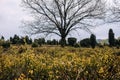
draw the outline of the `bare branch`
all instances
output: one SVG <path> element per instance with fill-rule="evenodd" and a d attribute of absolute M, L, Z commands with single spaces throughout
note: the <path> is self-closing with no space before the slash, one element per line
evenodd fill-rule
<path fill-rule="evenodd" d="M 94 19 L 93 22 L 96 19 L 101 18 L 101 19 L 103 18 L 104 10 L 104 3 L 102 3 L 102 0 L 22 0 L 23 3 L 25 7 L 29 9 L 32 13 L 31 14 L 35 15 L 37 18 L 34 17 L 35 19 L 36 20 L 28 24 L 24 24 L 29 28 L 31 34 L 40 34 L 42 33 L 49 34 L 53 33 L 58 35 L 63 39 L 65 39 L 68 34 L 72 32 L 71 31 L 79 29 L 83 29 L 89 32 L 90 32 L 89 27 L 93 25 L 87 24 L 89 23 L 84 22 L 84 24 L 83 25 L 83 21 L 86 21 L 90 19 Z M 39 17 L 41 16 L 42 18 Z"/>

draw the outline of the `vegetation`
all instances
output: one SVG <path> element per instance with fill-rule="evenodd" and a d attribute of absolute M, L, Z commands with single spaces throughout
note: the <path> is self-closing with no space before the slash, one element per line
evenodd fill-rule
<path fill-rule="evenodd" d="M 91 34 L 90 39 L 90 43 L 92 48 L 95 48 L 96 44 L 97 44 L 96 37 L 94 34 Z"/>
<path fill-rule="evenodd" d="M 116 48 L 111 48 L 107 47 L 103 48 L 95 48 L 94 50 L 90 48 L 79 48 L 67 47 L 63 48 L 59 47 L 54 47 L 45 46 L 36 48 L 32 48 L 32 47 L 27 45 L 21 46 L 14 45 L 5 51 L 4 50 L 1 46 L 0 49 L 0 80 L 69 80 L 67 79 L 76 80 L 119 80 L 120 78 L 120 58 L 119 53 L 120 55 L 120 50 Z"/>
<path fill-rule="evenodd" d="M 110 29 L 109 32 L 109 39 L 108 37 L 109 45 L 112 46 L 110 47 L 115 46 L 115 41 L 114 34 L 112 29 Z"/>
<path fill-rule="evenodd" d="M 71 37 L 69 38 L 68 39 L 68 45 L 73 46 L 76 44 L 77 39 L 72 37 Z"/>
<path fill-rule="evenodd" d="M 1 45 L 3 48 L 9 48 L 10 46 L 10 42 L 8 41 L 3 41 Z"/>
<path fill-rule="evenodd" d="M 118 39 L 115 40 L 114 46 L 110 47 L 105 45 L 98 44 L 98 47 L 96 44 L 96 39 L 95 35 L 91 34 L 90 38 L 82 39 L 79 43 L 75 41 L 78 39 L 72 37 L 68 39 L 68 45 L 71 45 L 63 48 L 59 47 L 59 43 L 61 42 L 61 39 L 59 42 L 56 40 L 55 39 L 51 40 L 47 40 L 47 41 L 43 38 L 34 39 L 34 41 L 32 41 L 32 39 L 27 36 L 23 37 L 19 37 L 18 35 L 13 36 L 15 37 L 10 37 L 10 39 L 6 40 L 3 38 L 0 39 L 0 80 L 119 80 L 120 78 L 120 50 L 119 48 L 120 44 L 120 40 Z M 94 49 L 89 48 L 91 45 Z"/>
<path fill-rule="evenodd" d="M 34 43 L 36 42 L 32 43 L 32 47 L 34 47 L 34 48 L 39 46 L 38 43 Z"/>
<path fill-rule="evenodd" d="M 104 18 L 103 15 L 105 13 L 104 11 L 105 3 L 103 3 L 103 0 L 50 0 L 52 1 L 46 0 L 22 0 L 22 3 L 25 8 L 34 16 L 31 17 L 35 18 L 31 21 L 25 21 L 24 23 L 25 31 L 30 34 L 39 34 L 46 35 L 53 34 L 58 35 L 61 39 L 61 46 L 64 47 L 66 45 L 65 40 L 66 42 L 66 37 L 70 34 L 74 32 L 79 31 L 79 29 L 81 29 L 89 31 L 89 29 L 92 25 L 93 27 L 95 26 L 90 23 L 91 22 L 93 21 L 95 23 L 94 19 L 95 20 L 98 19 L 102 20 Z M 78 25 L 80 26 L 77 26 Z"/>
<path fill-rule="evenodd" d="M 46 40 L 43 38 L 38 38 L 33 40 L 33 39 L 28 36 L 21 37 L 15 34 L 14 36 L 7 40 L 2 36 L 1 35 L 0 44 L 0 80 L 119 80 L 120 78 L 120 41 L 119 39 L 115 39 L 115 35 L 112 29 L 109 30 L 108 37 L 108 44 L 104 43 L 104 45 L 99 43 L 97 43 L 95 34 L 91 34 L 90 38 L 86 38 L 78 42 L 76 38 L 72 37 L 68 38 L 68 41 L 66 41 L 69 34 L 80 31 L 78 29 L 82 29 L 91 33 L 90 28 L 94 27 L 96 22 L 95 20 L 102 22 L 101 20 L 108 20 L 112 21 L 119 22 L 120 17 L 118 16 L 119 14 L 120 9 L 118 5 L 118 0 L 113 1 L 116 5 L 116 7 L 111 7 L 110 11 L 109 9 L 111 19 L 104 19 L 108 16 L 105 16 L 107 11 L 109 8 L 105 9 L 106 5 L 104 1 L 100 0 L 50 0 L 52 1 L 46 0 L 22 0 L 22 3 L 25 8 L 29 10 L 32 15 L 33 21 L 28 21 L 24 22 L 23 20 L 24 25 L 22 26 L 27 27 L 26 32 L 26 33 L 34 35 L 35 34 L 39 34 L 47 36 L 50 34 L 54 34 L 59 35 L 61 39 L 59 41 L 55 39 L 51 40 Z M 60 48 L 63 47 L 65 48 Z"/>
<path fill-rule="evenodd" d="M 90 47 L 90 40 L 91 39 L 87 38 L 80 41 L 81 48 L 82 47 Z"/>

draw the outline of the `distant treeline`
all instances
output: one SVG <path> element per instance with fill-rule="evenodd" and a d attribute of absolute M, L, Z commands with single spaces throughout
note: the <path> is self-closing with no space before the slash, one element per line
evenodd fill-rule
<path fill-rule="evenodd" d="M 28 36 L 23 37 L 19 37 L 19 36 L 15 34 L 12 38 L 11 36 L 10 39 L 6 40 L 5 41 L 4 36 L 1 36 L 0 42 L 0 46 L 3 46 L 5 48 L 9 48 L 11 44 L 12 45 L 27 45 L 25 44 L 30 45 L 33 47 L 38 47 L 44 45 L 59 45 L 61 44 L 61 40 L 55 40 L 57 39 L 49 40 L 45 40 L 45 38 L 40 38 L 32 40 L 34 39 L 32 39 Z M 104 45 L 100 43 L 97 43 L 96 38 L 97 37 L 93 34 L 90 35 L 90 38 L 86 38 L 78 42 L 77 43 L 77 39 L 73 37 L 69 37 L 66 41 L 65 40 L 66 46 L 81 47 L 90 47 L 95 48 L 95 46 L 104 47 L 104 46 L 108 46 L 112 47 L 115 46 L 119 48 L 120 44 L 120 40 L 119 39 L 115 39 L 114 36 L 113 30 L 111 29 L 110 28 L 108 35 L 108 43 L 110 44 L 105 43 Z"/>

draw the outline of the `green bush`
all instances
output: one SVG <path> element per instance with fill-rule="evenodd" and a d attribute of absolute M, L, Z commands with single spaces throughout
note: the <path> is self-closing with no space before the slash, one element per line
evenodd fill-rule
<path fill-rule="evenodd" d="M 68 38 L 68 45 L 73 46 L 74 46 L 77 40 L 77 39 L 73 37 L 69 37 L 71 38 Z"/>
<path fill-rule="evenodd" d="M 76 48 L 79 48 L 81 46 L 79 45 L 81 44 L 78 43 L 74 44 L 75 49 Z"/>
<path fill-rule="evenodd" d="M 9 41 L 5 41 L 2 43 L 2 47 L 5 48 L 9 48 L 10 46 L 10 42 Z"/>
<path fill-rule="evenodd" d="M 90 40 L 91 39 L 87 38 L 80 41 L 81 48 L 82 47 L 90 47 Z"/>
<path fill-rule="evenodd" d="M 32 43 L 32 47 L 38 47 L 38 43 L 34 43 L 36 42 Z"/>

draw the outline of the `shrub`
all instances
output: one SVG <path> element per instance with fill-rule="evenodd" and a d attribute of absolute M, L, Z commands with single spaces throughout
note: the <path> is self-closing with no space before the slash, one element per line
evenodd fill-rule
<path fill-rule="evenodd" d="M 80 41 L 81 48 L 82 47 L 90 47 L 90 40 L 91 39 L 87 38 Z"/>
<path fill-rule="evenodd" d="M 54 39 L 51 41 L 52 45 L 58 45 L 58 41 L 55 39 Z"/>
<path fill-rule="evenodd" d="M 39 39 L 35 39 L 34 42 L 38 44 L 40 47 L 43 43 L 42 42 L 42 39 L 40 37 Z"/>
<path fill-rule="evenodd" d="M 74 44 L 75 49 L 76 48 L 79 48 L 81 46 L 79 45 L 81 44 L 78 43 Z"/>
<path fill-rule="evenodd" d="M 76 38 L 71 37 L 69 38 L 68 39 L 68 45 L 73 46 L 74 46 L 77 40 Z"/>
<path fill-rule="evenodd" d="M 47 40 L 46 44 L 49 45 L 53 44 L 52 43 L 52 41 L 51 40 Z"/>
<path fill-rule="evenodd" d="M 38 43 L 34 43 L 36 42 L 32 43 L 32 47 L 38 47 Z"/>
<path fill-rule="evenodd" d="M 10 42 L 8 41 L 4 42 L 2 44 L 3 49 L 4 48 L 9 48 L 10 46 Z"/>
<path fill-rule="evenodd" d="M 104 48 L 104 45 L 103 45 L 99 43 L 96 45 L 100 48 Z"/>

